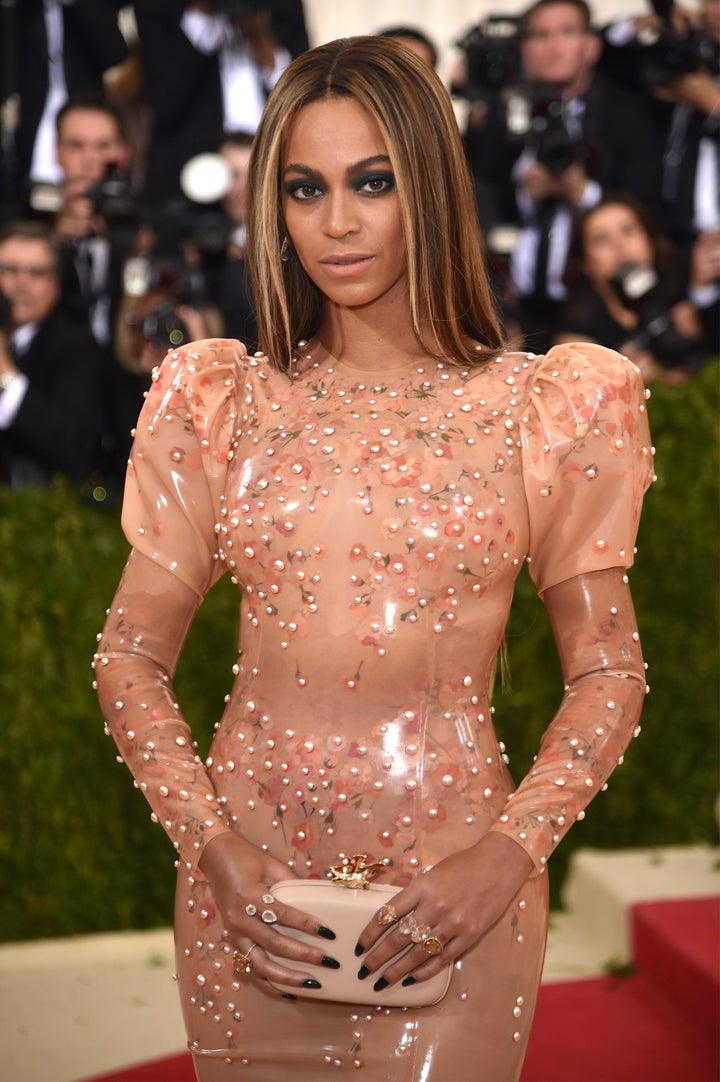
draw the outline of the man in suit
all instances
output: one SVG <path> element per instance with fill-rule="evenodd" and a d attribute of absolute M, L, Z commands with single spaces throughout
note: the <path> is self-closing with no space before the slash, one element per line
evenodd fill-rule
<path fill-rule="evenodd" d="M 507 87 L 495 96 L 492 106 L 465 135 L 480 195 L 479 212 L 486 231 L 509 220 L 519 227 L 519 236 L 510 267 L 516 317 L 530 349 L 545 350 L 552 340 L 553 318 L 566 294 L 563 279 L 573 214 L 596 204 L 604 187 L 627 187 L 642 199 L 655 185 L 645 173 L 641 145 L 643 140 L 642 97 L 605 79 L 598 67 L 602 45 L 591 24 L 591 12 L 586 0 L 536 0 L 521 18 L 519 28 L 520 70 L 517 90 L 521 93 L 506 94 Z M 524 97 L 528 105 L 524 132 L 514 132 L 508 102 Z"/>
<path fill-rule="evenodd" d="M 153 112 L 153 132 L 148 154 L 145 195 L 153 205 L 164 205 L 179 195 L 179 174 L 185 162 L 199 153 L 215 151 L 225 133 L 243 132 L 254 135 L 267 95 L 294 54 L 308 47 L 301 0 L 269 0 L 261 5 L 208 0 L 135 0 L 134 7 L 139 35 L 146 96 Z"/>
<path fill-rule="evenodd" d="M 59 311 L 60 284 L 57 254 L 42 224 L 32 221 L 7 224 L 0 232 L 0 479 L 16 488 L 28 484 L 47 485 L 58 473 L 80 484 L 88 479 L 94 466 L 101 436 L 102 380 L 102 356 L 90 332 Z"/>
<path fill-rule="evenodd" d="M 54 182 L 61 179 L 55 159 L 55 115 L 68 97 L 80 92 L 102 92 L 104 75 L 127 58 L 128 48 L 118 27 L 118 11 L 122 6 L 121 0 L 24 0 L 8 6 L 4 31 L 15 40 L 6 41 L 5 60 L 15 68 L 7 76 L 20 100 L 20 122 L 16 133 L 17 195 L 22 204 L 23 194 L 19 189 L 28 176 L 34 181 Z"/>

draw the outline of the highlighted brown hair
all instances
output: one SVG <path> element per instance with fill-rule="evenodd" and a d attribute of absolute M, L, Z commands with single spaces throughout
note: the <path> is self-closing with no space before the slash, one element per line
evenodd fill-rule
<path fill-rule="evenodd" d="M 309 338 L 319 330 L 323 312 L 323 296 L 304 271 L 293 251 L 285 263 L 279 257 L 285 232 L 281 206 L 281 170 L 290 132 L 300 110 L 310 103 L 333 97 L 350 97 L 364 107 L 379 126 L 395 176 L 407 254 L 410 310 L 416 337 L 433 354 L 463 363 L 477 363 L 502 346 L 502 337 L 487 274 L 472 185 L 455 116 L 445 87 L 430 67 L 392 39 L 375 35 L 333 41 L 302 54 L 290 65 L 270 95 L 254 143 L 248 182 L 248 254 L 254 288 L 260 342 L 264 351 L 280 369 L 290 365 L 298 338 Z M 479 341 L 486 350 L 474 348 Z"/>

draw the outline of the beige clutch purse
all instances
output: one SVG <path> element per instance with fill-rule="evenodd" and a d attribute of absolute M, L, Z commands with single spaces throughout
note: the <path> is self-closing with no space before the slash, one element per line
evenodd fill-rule
<path fill-rule="evenodd" d="M 318 968 L 317 979 L 322 986 L 318 990 L 272 983 L 281 991 L 308 998 L 367 1005 L 407 1007 L 430 1006 L 443 998 L 448 989 L 452 973 L 451 962 L 432 979 L 405 986 L 398 983 L 376 992 L 372 986 L 382 974 L 380 970 L 361 981 L 357 976 L 365 955 L 356 956 L 354 952 L 360 933 L 381 907 L 392 899 L 401 889 L 395 886 L 372 884 L 364 877 L 372 866 L 361 866 L 359 870 L 333 880 L 284 880 L 273 885 L 270 892 L 277 901 L 303 910 L 315 916 L 321 924 L 333 930 L 338 938 L 327 945 L 328 951 L 340 964 L 340 969 Z M 316 947 L 319 939 L 292 928 L 283 928 L 283 933 Z M 308 965 L 270 954 L 280 965 L 308 972 Z M 359 858 L 355 857 L 342 863 L 349 866 Z"/>

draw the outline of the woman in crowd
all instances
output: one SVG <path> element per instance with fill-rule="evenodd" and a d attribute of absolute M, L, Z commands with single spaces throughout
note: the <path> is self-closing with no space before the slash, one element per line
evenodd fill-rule
<path fill-rule="evenodd" d="M 697 308 L 688 297 L 688 279 L 670 241 L 643 206 L 632 194 L 621 192 L 607 193 L 597 205 L 581 214 L 574 225 L 566 273 L 568 296 L 557 325 L 556 343 L 581 340 L 599 341 L 629 356 L 639 366 L 647 382 L 661 376 L 669 382 L 681 382 L 707 358 L 702 324 Z M 689 287 L 704 285 L 698 259 L 693 258 Z"/>
<path fill-rule="evenodd" d="M 599 346 L 559 347 L 544 357 L 504 352 L 486 277 L 470 182 L 449 97 L 431 68 L 392 39 L 356 38 L 323 45 L 295 60 L 270 96 L 255 142 L 250 178 L 248 258 L 253 272 L 262 353 L 249 357 L 237 342 L 211 339 L 170 353 L 159 370 L 138 424 L 126 489 L 123 525 L 133 549 L 103 632 L 94 667 L 109 732 L 178 852 L 177 965 L 183 1012 L 199 1080 L 314 1081 L 333 1070 L 389 1082 L 508 1082 L 519 1077 L 540 979 L 548 918 L 546 865 L 551 852 L 612 772 L 636 729 L 646 684 L 627 579 L 643 493 L 653 474 L 642 383 L 635 365 Z M 516 786 L 493 728 L 488 686 L 518 572 L 526 558 L 555 630 L 566 686 L 530 773 Z M 187 630 L 208 588 L 227 571 L 240 589 L 240 645 L 231 689 L 207 759 L 200 759 L 170 683 Z M 363 852 L 384 866 L 382 880 L 402 889 L 367 924 L 340 975 L 364 1006 L 322 999 L 341 937 L 318 913 L 281 903 L 271 892 L 278 879 L 321 878 L 340 857 Z M 372 998 L 415 992 L 450 964 L 450 989 L 435 1005 L 374 1008 Z"/>

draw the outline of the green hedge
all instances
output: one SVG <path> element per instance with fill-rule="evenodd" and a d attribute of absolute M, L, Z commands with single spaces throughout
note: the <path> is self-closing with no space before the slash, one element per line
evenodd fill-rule
<path fill-rule="evenodd" d="M 90 656 L 127 553 L 116 511 L 101 511 L 60 488 L 49 491 L 0 492 L 0 717 L 0 789 L 3 812 L 0 822 L 0 941 L 166 924 L 171 918 L 174 854 L 162 830 L 150 824 L 148 807 L 115 757 L 114 744 L 105 736 L 91 681 Z M 716 841 L 715 801 L 718 785 L 717 569 L 718 565 L 718 367 L 715 363 L 682 388 L 657 387 L 649 404 L 659 479 L 647 498 L 639 542 L 638 565 L 630 572 L 652 693 L 646 701 L 642 734 L 582 824 L 576 825 L 553 859 L 551 873 L 556 902 L 569 854 L 578 846 L 617 847 Z M 508 630 L 510 682 L 496 692 L 497 723 L 516 777 L 524 772 L 559 698 L 561 684 L 546 615 L 523 572 Z M 178 696 L 205 752 L 229 686 L 237 616 L 235 590 L 226 577 L 210 594 L 193 627 L 176 681 Z"/>

